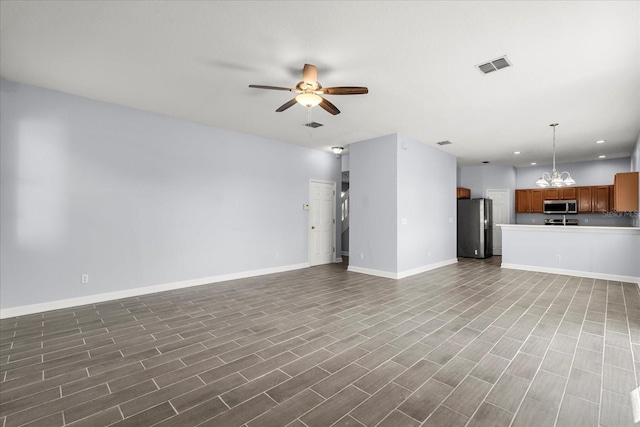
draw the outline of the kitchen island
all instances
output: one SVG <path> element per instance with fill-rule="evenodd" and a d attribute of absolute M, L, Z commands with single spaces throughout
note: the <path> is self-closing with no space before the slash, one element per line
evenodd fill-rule
<path fill-rule="evenodd" d="M 508 224 L 498 224 L 502 229 L 502 268 L 518 269 L 634 283 L 640 284 L 640 227 L 570 226 Z"/>

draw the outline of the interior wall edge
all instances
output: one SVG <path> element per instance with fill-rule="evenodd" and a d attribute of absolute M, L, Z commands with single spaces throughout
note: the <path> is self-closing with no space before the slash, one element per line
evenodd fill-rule
<path fill-rule="evenodd" d="M 502 263 L 500 268 L 509 269 L 520 270 L 537 272 L 555 274 L 573 276 L 594 279 L 634 283 L 640 287 L 640 277 L 626 276 L 601 273 L 584 271 L 560 269 L 536 266 L 506 263 Z"/>
<path fill-rule="evenodd" d="M 284 272 L 301 269 L 309 267 L 309 262 L 289 265 L 242 272 L 221 275 L 168 283 L 98 294 L 28 305 L 6 308 L 0 308 L 0 319 L 35 314 L 48 311 L 82 306 L 120 299 L 133 297 L 167 291 L 212 284 L 228 281 Z"/>

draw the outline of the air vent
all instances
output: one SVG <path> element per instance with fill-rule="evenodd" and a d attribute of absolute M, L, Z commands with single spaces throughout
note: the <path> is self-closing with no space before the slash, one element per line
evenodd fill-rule
<path fill-rule="evenodd" d="M 303 125 L 309 127 L 313 128 L 317 128 L 323 126 L 323 124 L 316 122 L 308 122 L 310 123 L 306 123 Z"/>
<path fill-rule="evenodd" d="M 453 142 L 447 140 L 443 141 L 437 142 L 437 144 L 442 146 L 447 145 L 453 144 L 451 143 Z"/>
<path fill-rule="evenodd" d="M 477 65 L 476 66 L 482 73 L 487 74 L 492 72 L 498 70 L 511 66 L 512 64 L 506 55 L 499 58 L 492 60 L 488 62 Z"/>

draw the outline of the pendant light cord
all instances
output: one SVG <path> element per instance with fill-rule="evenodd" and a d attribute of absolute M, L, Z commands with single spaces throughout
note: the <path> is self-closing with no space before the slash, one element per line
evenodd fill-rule
<path fill-rule="evenodd" d="M 553 128 L 553 165 L 552 174 L 553 174 L 557 173 L 556 169 L 555 152 L 555 129 L 558 124 L 559 123 L 554 123 L 549 125 Z"/>

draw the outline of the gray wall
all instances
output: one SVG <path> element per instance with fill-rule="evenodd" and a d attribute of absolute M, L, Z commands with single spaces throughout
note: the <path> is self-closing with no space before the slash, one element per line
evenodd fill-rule
<path fill-rule="evenodd" d="M 390 135 L 365 141 L 350 144 L 350 222 L 349 265 L 364 268 L 390 272 L 397 272 L 397 148 L 398 144 L 396 135 Z"/>
<path fill-rule="evenodd" d="M 307 202 L 310 178 L 340 182 L 341 161 L 333 154 L 179 120 L 4 80 L 0 81 L 1 118 L 0 249 L 0 309 L 235 273 L 308 263 L 308 212 L 301 208 Z M 340 254 L 339 217 L 337 205 L 337 253 Z M 89 284 L 80 284 L 83 272 L 91 275 Z"/>
<path fill-rule="evenodd" d="M 617 172 L 630 172 L 630 158 L 609 159 L 605 159 L 587 162 L 579 162 L 573 163 L 557 164 L 556 168 L 558 172 L 568 171 L 576 182 L 576 186 L 613 185 L 614 176 Z M 516 184 L 518 189 L 536 188 L 535 183 L 545 171 L 550 173 L 552 167 L 548 165 L 546 166 L 536 166 L 517 168 L 517 177 Z"/>
<path fill-rule="evenodd" d="M 398 272 L 404 272 L 433 264 L 455 259 L 457 250 L 456 237 L 457 228 L 456 218 L 457 204 L 455 195 L 456 169 L 456 158 L 419 142 L 413 141 L 399 135 L 400 148 L 398 152 L 398 210 Z"/>
<path fill-rule="evenodd" d="M 376 274 L 389 273 L 390 277 L 399 276 L 447 262 L 456 262 L 456 201 L 455 197 L 456 171 L 455 157 L 396 134 L 350 144 L 350 187 L 351 207 L 350 230 L 350 268 L 355 267 L 354 271 L 371 270 Z"/>
<path fill-rule="evenodd" d="M 516 186 L 516 169 L 512 166 L 484 164 L 483 165 L 464 167 L 460 168 L 460 186 L 471 190 L 471 198 L 485 198 L 487 189 L 510 190 L 510 212 L 509 223 L 515 222 L 515 207 L 514 193 Z"/>

